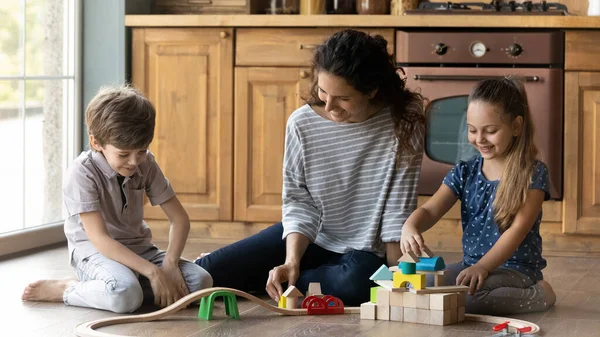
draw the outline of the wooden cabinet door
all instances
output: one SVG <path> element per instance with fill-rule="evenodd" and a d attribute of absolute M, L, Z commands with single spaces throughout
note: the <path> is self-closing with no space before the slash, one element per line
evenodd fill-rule
<path fill-rule="evenodd" d="M 288 118 L 303 102 L 301 98 L 310 86 L 310 70 L 302 68 L 255 68 L 235 67 L 235 111 L 234 132 L 235 136 L 234 155 L 234 221 L 277 222 L 281 220 L 282 190 L 282 169 L 286 123 Z"/>
<path fill-rule="evenodd" d="M 232 220 L 232 141 L 233 113 L 232 108 L 233 52 L 232 29 L 186 28 L 135 28 L 132 34 L 132 70 L 133 84 L 147 95 L 155 106 L 157 113 L 154 139 L 150 147 L 165 175 L 169 180 L 192 220 Z M 158 208 L 145 203 L 145 219 L 164 219 L 166 215 Z"/>
<path fill-rule="evenodd" d="M 600 76 L 600 72 L 565 72 L 565 138 L 564 179 L 563 232 L 577 234 L 600 234 Z"/>

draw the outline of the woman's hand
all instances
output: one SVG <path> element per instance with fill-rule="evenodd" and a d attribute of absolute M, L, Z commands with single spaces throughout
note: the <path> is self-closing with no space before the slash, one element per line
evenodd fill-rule
<path fill-rule="evenodd" d="M 479 265 L 475 264 L 463 270 L 458 276 L 456 280 L 456 285 L 464 285 L 470 287 L 469 291 L 469 295 L 473 295 L 477 289 L 478 291 L 483 287 L 484 281 L 487 277 L 489 273 L 489 271 Z"/>
<path fill-rule="evenodd" d="M 424 240 L 421 234 L 416 227 L 409 224 L 405 224 L 402 229 L 402 233 L 400 245 L 401 250 L 403 255 L 410 251 L 414 252 L 417 256 L 421 256 L 421 251 L 424 246 Z"/>
<path fill-rule="evenodd" d="M 299 275 L 299 265 L 294 263 L 285 263 L 285 264 L 278 266 L 274 268 L 269 272 L 269 276 L 266 285 L 266 290 L 269 295 L 273 299 L 278 302 L 280 297 L 284 291 L 282 287 L 281 283 L 288 282 L 288 286 L 294 285 Z"/>

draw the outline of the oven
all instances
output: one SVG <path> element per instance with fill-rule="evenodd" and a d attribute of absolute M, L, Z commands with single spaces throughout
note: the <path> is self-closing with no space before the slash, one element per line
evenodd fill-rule
<path fill-rule="evenodd" d="M 564 33 L 555 31 L 551 32 L 471 32 L 397 31 L 396 48 L 396 61 L 403 69 L 407 78 L 407 87 L 413 90 L 419 90 L 428 101 L 428 117 L 424 156 L 418 190 L 420 195 L 431 195 L 439 188 L 446 173 L 460 160 L 466 160 L 479 153 L 467 140 L 466 113 L 468 95 L 477 81 L 487 78 L 502 77 L 512 74 L 520 76 L 524 79 L 535 132 L 535 142 L 539 150 L 538 158 L 548 165 L 551 199 L 562 199 L 563 123 L 563 67 Z"/>

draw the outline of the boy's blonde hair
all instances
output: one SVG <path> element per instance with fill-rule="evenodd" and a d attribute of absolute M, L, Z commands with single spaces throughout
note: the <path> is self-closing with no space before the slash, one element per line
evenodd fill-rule
<path fill-rule="evenodd" d="M 121 85 L 117 86 L 106 86 L 101 88 L 96 95 L 89 103 L 86 110 L 86 123 L 89 135 L 92 135 L 101 146 L 109 144 L 120 149 L 141 149 L 147 147 L 153 140 L 155 124 L 155 110 L 151 102 L 136 89 L 128 85 Z"/>
<path fill-rule="evenodd" d="M 534 142 L 534 129 L 527 98 L 522 78 L 514 76 L 509 76 L 503 79 L 494 79 L 484 80 L 478 83 L 469 96 L 469 102 L 480 101 L 495 106 L 503 119 L 508 118 L 507 122 L 512 123 L 519 115 L 523 120 L 520 132 L 512 141 L 507 150 L 504 170 L 498 186 L 493 204 L 495 221 L 502 233 L 509 228 L 517 212 L 525 202 L 529 187 L 532 182 L 533 171 L 538 150 Z"/>

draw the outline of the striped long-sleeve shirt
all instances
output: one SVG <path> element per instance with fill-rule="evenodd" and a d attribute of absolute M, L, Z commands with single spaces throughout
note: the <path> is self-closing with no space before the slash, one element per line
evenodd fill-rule
<path fill-rule="evenodd" d="M 322 118 L 307 104 L 293 112 L 287 123 L 283 173 L 283 216 L 284 238 L 291 233 L 301 233 L 318 245 L 333 252 L 342 253 L 352 250 L 370 251 L 381 257 L 385 254 L 384 242 L 400 242 L 402 225 L 417 206 L 417 187 L 423 150 L 415 159 L 401 158 L 412 163 L 398 168 L 394 164 L 399 143 L 393 133 L 394 127 L 389 108 L 383 109 L 364 122 L 358 123 L 338 123 Z M 422 150 L 422 137 L 415 135 L 414 139 Z"/>

